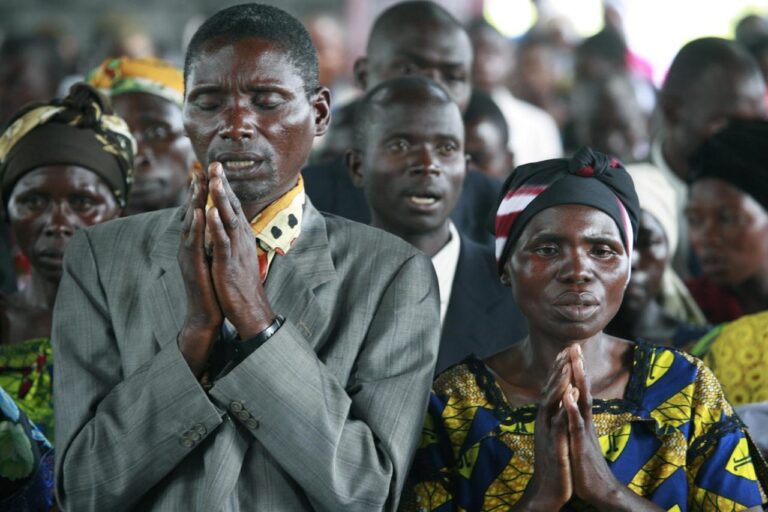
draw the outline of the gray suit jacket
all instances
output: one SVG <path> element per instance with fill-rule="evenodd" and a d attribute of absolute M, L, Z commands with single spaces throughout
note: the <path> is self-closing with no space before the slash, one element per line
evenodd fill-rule
<path fill-rule="evenodd" d="M 122 219 L 76 233 L 68 248 L 54 318 L 57 497 L 66 511 L 159 510 L 163 511 L 282 510 L 394 510 L 421 430 L 439 339 L 439 310 L 437 284 L 430 261 L 411 246 L 381 231 L 320 213 L 308 201 L 300 237 L 292 251 L 274 262 L 265 286 L 274 311 L 285 316 L 288 322 L 266 343 L 204 393 L 182 357 L 175 341 L 186 312 L 186 299 L 177 259 L 181 223 L 175 209 Z"/>

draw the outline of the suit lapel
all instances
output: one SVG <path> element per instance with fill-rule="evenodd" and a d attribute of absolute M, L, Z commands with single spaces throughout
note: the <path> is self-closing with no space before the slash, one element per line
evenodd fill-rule
<path fill-rule="evenodd" d="M 295 245 L 286 256 L 276 258 L 268 275 L 265 287 L 273 310 L 289 319 L 304 335 L 309 342 L 314 344 L 323 322 L 327 320 L 328 314 L 324 312 L 315 294 L 315 290 L 322 285 L 336 278 L 336 272 L 331 257 L 325 221 L 308 199 L 304 209 L 302 231 Z"/>
<path fill-rule="evenodd" d="M 453 348 L 464 353 L 463 347 L 472 346 L 477 355 L 488 351 L 487 345 L 495 346 L 494 340 L 498 333 L 494 333 L 494 326 L 499 325 L 499 319 L 494 316 L 500 312 L 494 310 L 504 298 L 496 287 L 489 286 L 495 276 L 488 276 L 482 252 L 477 250 L 477 246 L 462 236 L 460 253 L 443 330 L 441 347 L 449 351 L 446 356 L 453 360 L 449 346 L 458 343 L 462 346 Z"/>
<path fill-rule="evenodd" d="M 161 348 L 170 341 L 175 339 L 183 324 L 184 317 L 186 313 L 186 294 L 177 258 L 180 238 L 180 224 L 177 220 L 178 216 L 174 214 L 167 228 L 158 239 L 150 256 L 152 263 L 151 276 L 147 294 L 147 306 L 156 340 Z"/>

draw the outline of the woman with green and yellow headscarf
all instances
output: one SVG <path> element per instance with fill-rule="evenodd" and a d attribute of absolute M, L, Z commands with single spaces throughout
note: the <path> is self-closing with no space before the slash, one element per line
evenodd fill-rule
<path fill-rule="evenodd" d="M 49 439 L 53 439 L 52 370 L 50 335 L 53 305 L 62 271 L 64 249 L 76 230 L 122 216 L 132 181 L 135 143 L 124 120 L 112 114 L 108 100 L 87 84 L 75 84 L 66 98 L 29 106 L 17 113 L 0 139 L 0 186 L 3 204 L 18 246 L 31 263 L 32 271 L 29 285 L 13 295 L 0 297 L 0 384 L 28 417 L 39 426 Z M 0 469 L 4 463 L 0 453 Z"/>
<path fill-rule="evenodd" d="M 134 182 L 127 206 L 128 215 L 178 206 L 183 200 L 189 185 L 190 171 L 195 160 L 189 139 L 183 135 L 182 112 L 184 85 L 182 72 L 167 62 L 154 58 L 139 58 L 121 57 L 107 59 L 87 76 L 87 82 L 110 97 L 116 114 L 124 118 L 137 142 Z"/>

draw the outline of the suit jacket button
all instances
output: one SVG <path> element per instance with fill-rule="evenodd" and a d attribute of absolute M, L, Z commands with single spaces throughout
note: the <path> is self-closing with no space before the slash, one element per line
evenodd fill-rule
<path fill-rule="evenodd" d="M 205 426 L 201 424 L 196 424 L 193 428 L 194 432 L 202 436 L 206 434 L 207 430 Z"/>
<path fill-rule="evenodd" d="M 190 448 L 194 446 L 195 442 L 191 439 L 187 437 L 183 437 L 180 442 L 185 448 Z"/>
<path fill-rule="evenodd" d="M 260 425 L 259 421 L 252 417 L 245 421 L 246 426 L 250 429 L 254 430 L 258 429 Z"/>
<path fill-rule="evenodd" d="M 230 404 L 230 410 L 235 413 L 239 412 L 244 410 L 244 407 L 242 403 L 238 401 L 232 401 Z"/>
<path fill-rule="evenodd" d="M 251 416 L 248 412 L 244 410 L 241 410 L 235 413 L 235 414 L 238 419 L 245 421 L 252 417 Z"/>

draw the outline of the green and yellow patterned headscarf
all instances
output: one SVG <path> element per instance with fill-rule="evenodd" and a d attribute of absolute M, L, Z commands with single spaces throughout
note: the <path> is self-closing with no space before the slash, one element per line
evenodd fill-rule
<path fill-rule="evenodd" d="M 109 100 L 84 82 L 72 86 L 67 97 L 46 103 L 29 105 L 16 114 L 0 139 L 0 185 L 3 201 L 6 207 L 14 185 L 23 175 L 40 167 L 50 165 L 77 165 L 91 170 L 104 179 L 111 189 L 120 205 L 124 206 L 133 178 L 133 159 L 136 152 L 136 143 L 123 119 L 113 114 Z"/>
<path fill-rule="evenodd" d="M 86 79 L 87 83 L 99 89 L 106 94 L 112 97 L 125 93 L 140 92 L 156 95 L 169 101 L 181 107 L 183 103 L 184 87 L 183 75 L 181 71 L 169 63 L 155 58 L 136 58 L 122 57 L 120 58 L 108 58 L 100 66 L 89 73 Z"/>

